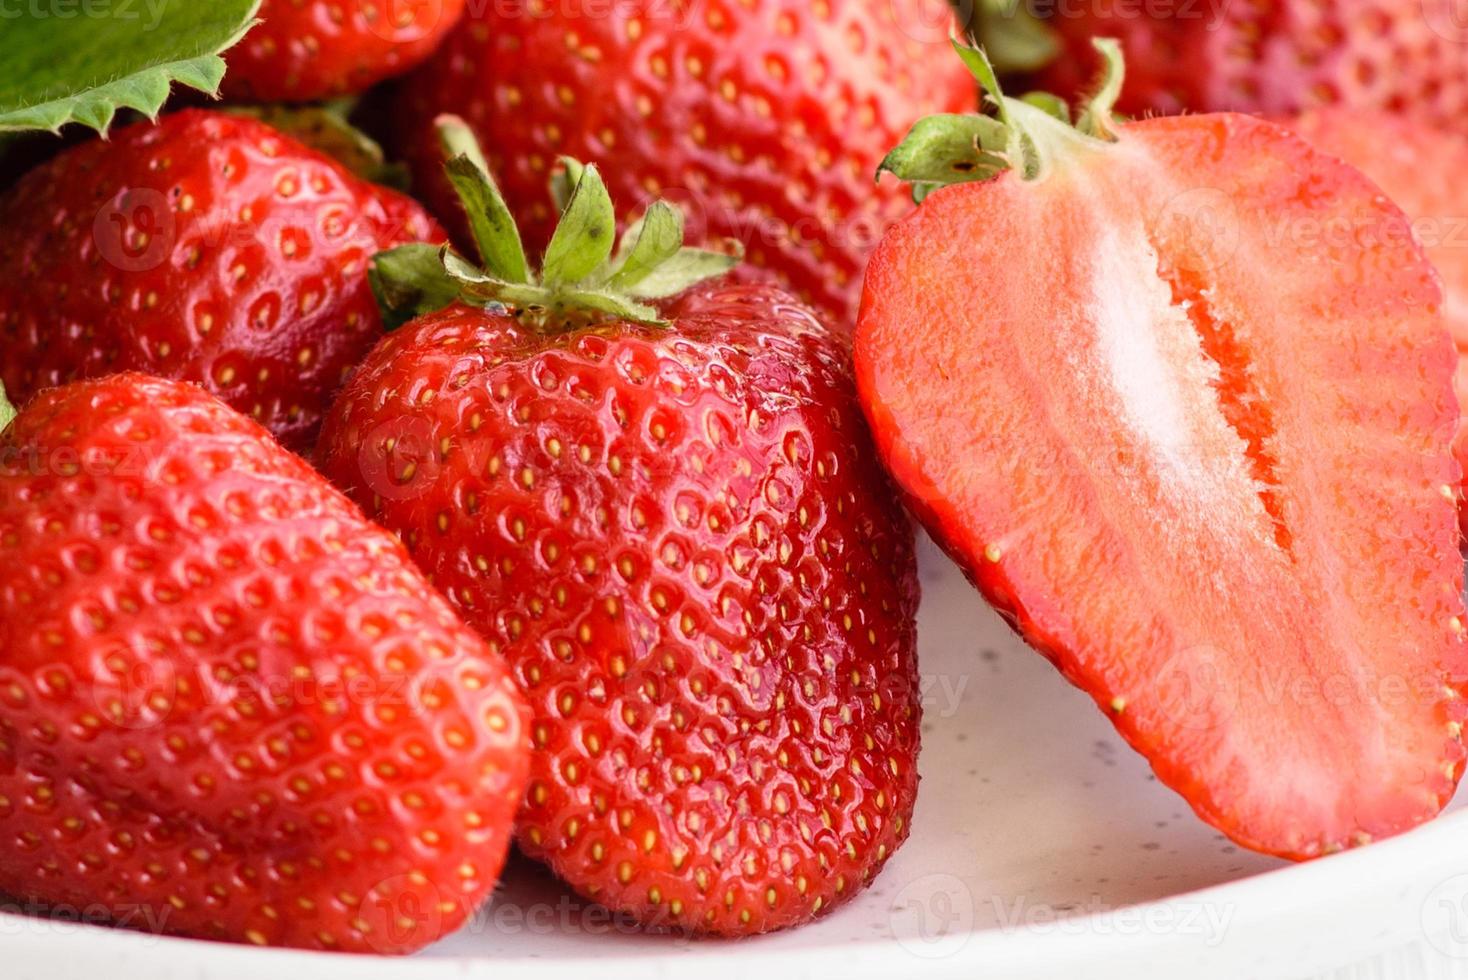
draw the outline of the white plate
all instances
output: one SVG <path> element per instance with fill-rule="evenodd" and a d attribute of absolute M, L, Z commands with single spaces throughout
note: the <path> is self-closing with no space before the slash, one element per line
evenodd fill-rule
<path fill-rule="evenodd" d="M 464 931 L 409 961 L 253 949 L 169 939 L 31 918 L 0 916 L 0 978 L 7 980 L 263 980 L 450 980 L 560 976 L 582 969 L 599 980 L 626 977 L 900 977 L 905 973 L 961 977 L 1302 977 L 1363 963 L 1351 976 L 1468 976 L 1468 814 L 1458 811 L 1408 835 L 1298 867 L 1239 850 L 1198 820 L 1117 737 L 1094 706 L 1016 638 L 941 554 L 924 542 L 921 650 L 926 691 L 922 783 L 912 837 L 866 894 L 811 927 L 759 939 L 717 943 L 638 934 L 585 907 L 526 861 L 513 865 L 495 901 Z"/>

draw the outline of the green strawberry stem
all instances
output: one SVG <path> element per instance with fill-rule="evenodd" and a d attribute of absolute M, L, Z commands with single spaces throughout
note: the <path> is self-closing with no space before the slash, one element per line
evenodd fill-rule
<path fill-rule="evenodd" d="M 410 245 L 379 254 L 373 261 L 369 276 L 388 328 L 456 303 L 502 308 L 544 331 L 556 331 L 606 317 L 656 326 L 667 326 L 649 301 L 675 296 L 699 282 L 725 274 L 738 262 L 741 256 L 685 247 L 683 214 L 659 200 L 617 240 L 615 210 L 596 166 L 563 158 L 564 172 L 553 181 L 553 193 L 563 209 L 537 274 L 528 264 L 519 231 L 469 127 L 457 117 L 443 116 L 437 124 L 447 161 L 446 173 L 465 209 L 480 261 L 474 264 L 446 246 Z"/>
<path fill-rule="evenodd" d="M 979 83 L 994 111 L 993 115 L 938 115 L 919 120 L 904 140 L 882 161 L 877 173 L 890 172 L 912 185 L 914 198 L 919 201 L 936 188 L 952 184 L 990 180 L 1013 168 L 1026 180 L 1038 180 L 1073 155 L 1104 149 L 1117 139 L 1112 114 L 1124 80 L 1124 64 L 1119 44 L 1114 39 L 1100 38 L 1093 41 L 1105 64 L 1095 95 L 1085 103 L 1073 123 L 1068 104 L 1049 93 L 1035 93 L 1016 99 L 1003 94 L 994 66 L 983 51 L 952 38 L 952 46 Z"/>

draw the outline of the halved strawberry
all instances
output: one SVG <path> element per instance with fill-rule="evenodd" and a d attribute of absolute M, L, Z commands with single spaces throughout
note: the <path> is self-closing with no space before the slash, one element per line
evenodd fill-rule
<path fill-rule="evenodd" d="M 870 266 L 857 339 L 857 381 L 882 454 L 924 521 L 1025 637 L 1107 710 L 1122 733 L 1208 821 L 1245 846 L 1299 859 L 1402 831 L 1436 814 L 1460 777 L 1465 655 L 1454 500 L 1452 344 L 1441 323 L 1436 276 L 1404 228 L 1405 218 L 1364 176 L 1271 123 L 1233 114 L 1159 118 L 1114 129 L 1109 117 L 1121 71 L 1115 45 L 1104 45 L 1114 72 L 1074 129 L 1060 104 L 1003 99 L 981 54 L 960 49 L 996 99 L 999 117 L 935 120 L 918 127 L 888 165 L 932 195 L 879 246 Z"/>

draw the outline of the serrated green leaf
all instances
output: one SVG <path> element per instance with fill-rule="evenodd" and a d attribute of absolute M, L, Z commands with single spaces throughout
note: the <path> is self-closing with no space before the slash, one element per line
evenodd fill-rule
<path fill-rule="evenodd" d="M 542 265 L 542 282 L 547 286 L 579 283 L 610 258 L 616 227 L 615 211 L 605 186 L 595 165 L 587 165 L 582 171 L 547 248 Z"/>
<path fill-rule="evenodd" d="M 726 273 L 740 262 L 741 256 L 690 248 L 685 248 L 658 265 L 639 281 L 625 290 L 626 295 L 639 299 L 659 299 L 673 296 L 700 282 Z"/>
<path fill-rule="evenodd" d="M 122 2 L 73 4 L 15 4 L 13 12 L 0 11 L 0 132 L 55 131 L 73 121 L 105 133 L 118 110 L 128 108 L 156 117 L 175 82 L 215 95 L 226 68 L 220 53 L 239 41 L 254 22 L 261 0 L 164 0 Z"/>
<path fill-rule="evenodd" d="M 642 281 L 659 265 L 675 256 L 682 247 L 684 238 L 684 221 L 681 212 L 665 202 L 658 201 L 653 203 L 635 228 L 629 228 L 623 240 L 635 233 L 632 246 L 607 283 L 610 289 L 624 291 Z"/>
<path fill-rule="evenodd" d="M 420 243 L 403 246 L 377 254 L 369 266 L 368 278 L 382 314 L 385 327 L 392 330 L 417 317 L 445 308 L 460 298 L 461 286 L 445 269 L 444 247 Z"/>

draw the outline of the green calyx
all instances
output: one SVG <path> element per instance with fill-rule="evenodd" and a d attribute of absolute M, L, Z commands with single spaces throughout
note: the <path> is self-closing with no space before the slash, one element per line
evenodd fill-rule
<path fill-rule="evenodd" d="M 456 303 L 498 308 L 541 330 L 554 331 L 601 319 L 617 319 L 655 326 L 667 326 L 649 301 L 671 297 L 702 281 L 722 275 L 737 264 L 741 256 L 685 247 L 683 214 L 665 202 L 657 201 L 617 239 L 615 210 L 597 168 L 567 158 L 551 187 L 562 212 L 537 274 L 529 265 L 517 226 L 466 123 L 448 115 L 438 119 L 439 136 L 448 159 L 447 174 L 466 211 L 480 262 L 470 262 L 447 246 L 409 245 L 377 255 L 368 274 L 389 328 Z"/>
<path fill-rule="evenodd" d="M 1042 18 L 1033 13 L 1027 0 L 976 0 L 969 28 L 972 34 L 998 71 L 1003 74 L 1036 71 L 1052 63 L 1061 53 L 1061 44 L 1054 31 Z"/>
<path fill-rule="evenodd" d="M 993 115 L 936 115 L 920 120 L 878 167 L 878 177 L 888 171 L 912 186 L 914 197 L 919 202 L 936 188 L 952 184 L 990 180 L 1011 169 L 1027 180 L 1039 180 L 1070 155 L 1106 147 L 1117 140 L 1113 111 L 1125 75 L 1120 45 L 1113 39 L 1097 39 L 1093 42 L 1105 65 L 1095 95 L 1085 102 L 1074 119 L 1067 102 L 1047 93 L 1033 93 L 1017 99 L 1003 95 L 994 66 L 983 51 L 952 38 L 953 47 L 982 88 Z"/>

